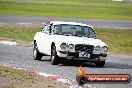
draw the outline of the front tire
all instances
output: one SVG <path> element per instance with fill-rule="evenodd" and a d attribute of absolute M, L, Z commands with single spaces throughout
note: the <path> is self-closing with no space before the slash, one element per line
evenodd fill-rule
<path fill-rule="evenodd" d="M 42 56 L 43 56 L 39 51 L 36 43 L 35 42 L 33 52 L 33 56 L 34 60 L 41 60 Z"/>
<path fill-rule="evenodd" d="M 57 56 L 56 47 L 54 45 L 51 50 L 51 64 L 54 65 L 58 65 L 59 63 L 59 57 Z"/>
<path fill-rule="evenodd" d="M 94 63 L 97 65 L 95 66 L 99 67 L 103 67 L 105 65 L 105 61 L 98 61 Z"/>

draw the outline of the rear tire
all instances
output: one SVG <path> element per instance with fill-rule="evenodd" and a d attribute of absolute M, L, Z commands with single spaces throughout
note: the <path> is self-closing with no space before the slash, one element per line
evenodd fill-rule
<path fill-rule="evenodd" d="M 59 57 L 57 56 L 56 47 L 54 45 L 51 50 L 51 64 L 54 65 L 58 65 L 59 63 Z"/>
<path fill-rule="evenodd" d="M 103 67 L 105 65 L 105 61 L 98 61 L 94 63 L 97 65 L 95 66 L 99 67 Z"/>
<path fill-rule="evenodd" d="M 35 42 L 33 52 L 33 56 L 34 60 L 39 60 L 40 61 L 43 55 L 39 52 L 38 48 L 36 43 Z"/>

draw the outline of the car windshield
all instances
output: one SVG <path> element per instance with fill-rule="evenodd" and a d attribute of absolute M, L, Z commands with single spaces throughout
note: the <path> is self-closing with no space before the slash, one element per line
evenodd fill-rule
<path fill-rule="evenodd" d="M 54 33 L 57 34 L 70 35 L 78 36 L 82 36 L 90 38 L 95 38 L 96 36 L 94 30 L 90 27 L 86 26 L 74 25 L 65 24 L 61 24 L 59 25 L 55 25 L 54 28 Z"/>

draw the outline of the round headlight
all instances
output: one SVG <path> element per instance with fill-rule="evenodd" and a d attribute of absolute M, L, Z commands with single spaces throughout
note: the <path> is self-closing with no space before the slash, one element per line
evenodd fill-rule
<path fill-rule="evenodd" d="M 69 44 L 69 49 L 74 49 L 74 45 L 73 44 Z"/>
<path fill-rule="evenodd" d="M 98 46 L 96 46 L 94 50 L 96 51 L 100 51 L 100 47 Z"/>
<path fill-rule="evenodd" d="M 106 46 L 102 47 L 102 51 L 101 49 L 102 53 L 106 54 L 108 52 L 108 48 Z"/>
<path fill-rule="evenodd" d="M 60 46 L 61 49 L 66 49 L 67 48 L 67 44 L 66 43 L 62 43 Z"/>

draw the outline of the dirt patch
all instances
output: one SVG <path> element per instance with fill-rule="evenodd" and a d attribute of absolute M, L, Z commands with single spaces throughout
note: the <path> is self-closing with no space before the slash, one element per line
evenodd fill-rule
<path fill-rule="evenodd" d="M 43 76 L 42 76 L 32 73 L 24 71 L 17 70 L 15 69 L 16 70 L 13 69 L 0 67 L 0 88 L 68 88 L 68 85 L 61 82 L 59 82 L 55 80 L 50 79 Z"/>
<path fill-rule="evenodd" d="M 46 78 L 41 76 L 38 76 L 34 78 L 38 78 L 36 80 L 36 82 L 28 83 L 19 79 L 11 78 L 4 77 L 0 77 L 0 88 L 68 88 L 68 85 L 64 84 L 60 82 L 58 82 L 54 80 Z"/>

